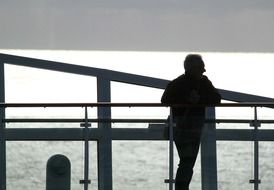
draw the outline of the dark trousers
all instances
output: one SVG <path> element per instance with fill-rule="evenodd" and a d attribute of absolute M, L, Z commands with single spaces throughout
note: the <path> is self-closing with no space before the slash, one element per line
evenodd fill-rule
<path fill-rule="evenodd" d="M 189 185 L 191 181 L 193 173 L 193 167 L 194 167 L 197 156 L 199 150 L 201 133 L 202 131 L 203 122 L 200 120 L 195 120 L 188 122 L 187 128 L 186 126 L 181 126 L 177 122 L 177 126 L 174 132 L 174 139 L 180 160 L 178 166 L 175 182 L 175 190 L 189 190 Z"/>

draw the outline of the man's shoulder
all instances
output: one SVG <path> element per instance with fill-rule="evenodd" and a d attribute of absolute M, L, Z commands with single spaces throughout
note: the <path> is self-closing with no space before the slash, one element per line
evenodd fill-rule
<path fill-rule="evenodd" d="M 207 76 L 205 75 L 203 75 L 202 78 L 202 80 L 209 80 Z"/>
<path fill-rule="evenodd" d="M 183 74 L 179 76 L 170 82 L 171 84 L 175 84 L 184 82 L 185 80 L 185 75 Z"/>
<path fill-rule="evenodd" d="M 203 75 L 202 78 L 201 82 L 204 83 L 211 83 L 211 82 L 207 76 L 205 75 Z"/>
<path fill-rule="evenodd" d="M 170 81 L 167 85 L 166 90 L 168 91 L 179 90 L 177 89 L 182 88 L 183 85 L 184 87 L 185 82 L 183 81 L 185 81 L 184 77 L 185 79 L 184 75 L 182 75 Z"/>

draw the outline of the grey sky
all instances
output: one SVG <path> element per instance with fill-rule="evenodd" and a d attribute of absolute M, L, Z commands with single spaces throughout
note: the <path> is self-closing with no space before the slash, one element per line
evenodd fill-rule
<path fill-rule="evenodd" d="M 56 49 L 93 50 L 141 50 L 164 51 L 211 51 L 274 52 L 274 41 L 273 37 L 274 31 L 274 1 L 270 0 L 192 0 L 84 0 L 77 1 L 73 0 L 0 0 L 0 48 L 25 49 Z"/>

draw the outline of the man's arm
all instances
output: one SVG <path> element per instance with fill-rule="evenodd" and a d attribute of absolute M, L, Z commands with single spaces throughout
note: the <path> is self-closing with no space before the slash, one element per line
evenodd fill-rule
<path fill-rule="evenodd" d="M 161 103 L 167 104 L 172 103 L 173 103 L 174 95 L 174 88 L 172 87 L 172 83 L 169 83 L 166 88 L 163 94 L 161 99 Z"/>
<path fill-rule="evenodd" d="M 221 102 L 221 96 L 218 91 L 213 85 L 211 81 L 205 76 L 203 77 L 203 81 L 201 85 L 201 98 L 200 102 L 204 104 L 216 104 Z"/>

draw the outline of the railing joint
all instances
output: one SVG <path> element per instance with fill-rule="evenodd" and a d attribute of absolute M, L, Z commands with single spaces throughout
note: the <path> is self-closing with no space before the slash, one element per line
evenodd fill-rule
<path fill-rule="evenodd" d="M 91 182 L 91 180 L 79 180 L 79 184 L 90 184 Z"/>
<path fill-rule="evenodd" d="M 251 120 L 250 123 L 250 127 L 261 127 L 261 122 L 258 120 Z"/>
<path fill-rule="evenodd" d="M 260 179 L 256 180 L 252 179 L 248 181 L 250 182 L 248 183 L 253 184 L 260 184 L 261 182 L 261 180 Z"/>
<path fill-rule="evenodd" d="M 168 179 L 165 179 L 164 182 L 165 183 L 169 184 L 172 183 L 174 184 L 175 183 L 175 179 L 170 179 L 172 180 Z"/>
<path fill-rule="evenodd" d="M 80 123 L 80 127 L 91 127 L 91 123 Z"/>

